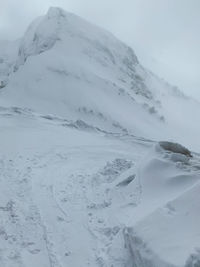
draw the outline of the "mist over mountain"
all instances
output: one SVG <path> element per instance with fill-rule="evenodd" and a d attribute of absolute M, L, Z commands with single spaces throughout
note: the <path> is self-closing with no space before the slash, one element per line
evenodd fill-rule
<path fill-rule="evenodd" d="M 77 16 L 56 7 L 51 7 L 45 15 L 33 21 L 21 39 L 14 42 L 0 40 L 0 126 L 2 130 L 0 134 L 1 198 L 0 210 L 2 219 L 0 225 L 0 265 L 7 267 L 31 267 L 37 265 L 43 267 L 85 266 L 146 267 L 193 267 L 196 261 L 199 265 L 200 224 L 199 173 L 200 169 L 199 140 L 200 129 L 198 119 L 200 112 L 200 104 L 141 65 L 133 49 L 119 40 L 109 32 L 96 26 Z"/>

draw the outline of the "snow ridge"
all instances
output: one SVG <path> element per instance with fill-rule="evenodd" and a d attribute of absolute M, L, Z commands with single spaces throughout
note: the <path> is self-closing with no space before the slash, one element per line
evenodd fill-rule
<path fill-rule="evenodd" d="M 35 20 L 29 27 L 20 45 L 19 52 L 19 56 L 18 61 L 16 67 L 16 69 L 19 65 L 24 64 L 28 57 L 33 55 L 37 55 L 46 51 L 52 48 L 59 39 L 59 35 L 60 25 L 62 23 L 62 19 L 65 18 L 65 14 L 63 10 L 59 8 L 50 8 L 48 12 L 45 17 L 42 17 Z"/>

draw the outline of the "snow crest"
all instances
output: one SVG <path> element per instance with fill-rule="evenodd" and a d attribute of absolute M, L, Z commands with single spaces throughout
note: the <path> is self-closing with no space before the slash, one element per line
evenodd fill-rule
<path fill-rule="evenodd" d="M 65 19 L 66 15 L 64 11 L 62 9 L 58 8 L 50 8 L 46 15 L 37 19 L 31 24 L 26 32 L 24 37 L 20 45 L 19 52 L 19 56 L 17 64 L 17 66 L 24 64 L 28 57 L 33 55 L 37 55 L 46 51 L 52 48 L 59 39 L 59 32 L 61 28 L 61 24 L 63 19 Z"/>

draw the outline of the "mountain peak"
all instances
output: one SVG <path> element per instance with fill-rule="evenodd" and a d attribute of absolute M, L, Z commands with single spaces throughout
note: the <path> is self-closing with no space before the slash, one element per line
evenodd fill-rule
<path fill-rule="evenodd" d="M 19 57 L 17 63 L 17 68 L 21 65 L 25 63 L 26 59 L 30 56 L 35 55 L 37 55 L 50 49 L 54 46 L 57 40 L 59 40 L 59 31 L 62 26 L 61 23 L 60 19 L 66 17 L 66 12 L 60 8 L 56 7 L 50 7 L 46 15 L 38 18 L 32 22 L 25 33 L 23 38 L 22 39 L 21 44 L 19 48 Z"/>
<path fill-rule="evenodd" d="M 22 39 L 19 51 L 19 57 L 17 63 L 17 68 L 24 63 L 28 57 L 40 54 L 53 48 L 57 41 L 62 41 L 65 45 L 65 53 L 69 52 L 71 48 L 69 46 L 70 42 L 72 47 L 77 47 L 80 42 L 82 45 L 81 49 L 85 51 L 89 49 L 86 53 L 91 53 L 92 50 L 99 50 L 103 53 L 101 61 L 108 57 L 113 64 L 122 57 L 128 59 L 129 63 L 134 65 L 139 63 L 134 51 L 114 36 L 109 32 L 81 18 L 58 7 L 50 7 L 46 15 L 38 18 L 31 23 Z M 91 49 L 87 48 L 92 45 Z"/>
<path fill-rule="evenodd" d="M 62 17 L 66 17 L 66 13 L 67 13 L 66 11 L 59 7 L 50 7 L 48 10 L 47 14 L 48 18 Z"/>
<path fill-rule="evenodd" d="M 69 13 L 58 7 L 51 7 L 45 15 L 36 19 L 28 28 L 21 42 L 16 68 L 16 75 L 10 75 L 9 82 L 7 88 L 13 98 L 12 91 L 14 87 L 16 93 L 16 79 L 18 84 L 18 96 L 13 100 L 21 105 L 23 100 L 23 105 L 36 109 L 43 113 L 51 113 L 61 116 L 67 113 L 71 117 L 85 121 L 88 125 L 92 124 L 95 117 L 96 126 L 106 127 L 103 129 L 111 129 L 123 131 L 131 130 L 141 135 L 140 128 L 143 133 L 143 122 L 150 121 L 159 127 L 164 127 L 164 121 L 168 119 L 164 117 L 162 106 L 163 95 L 170 94 L 171 88 L 165 85 L 144 68 L 140 64 L 133 50 L 128 46 L 107 31 L 73 14 Z M 141 115 L 141 119 L 136 118 L 132 121 L 128 120 L 131 114 L 138 114 L 138 108 Z M 19 72 L 17 70 L 22 65 L 24 65 Z M 30 98 L 30 94 L 34 96 L 34 99 Z"/>

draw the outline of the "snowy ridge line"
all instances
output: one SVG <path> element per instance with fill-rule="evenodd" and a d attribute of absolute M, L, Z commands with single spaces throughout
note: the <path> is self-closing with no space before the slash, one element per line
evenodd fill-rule
<path fill-rule="evenodd" d="M 93 125 L 87 123 L 81 119 L 79 119 L 75 121 L 60 117 L 50 114 L 46 115 L 36 112 L 31 109 L 27 108 L 15 107 L 10 107 L 0 106 L 0 116 L 12 117 L 13 116 L 23 116 L 36 119 L 43 119 L 55 125 L 60 126 L 77 129 L 78 130 L 84 131 L 88 131 L 105 134 L 105 136 L 119 138 L 123 140 L 127 140 L 130 139 L 130 141 L 143 142 L 143 143 L 150 144 L 157 143 L 155 142 L 157 141 L 142 137 L 139 137 L 130 133 L 126 130 L 125 129 L 121 132 L 113 132 L 105 130 Z"/>
<path fill-rule="evenodd" d="M 170 123 L 171 106 L 169 109 L 165 100 L 169 99 L 184 101 L 181 97 L 174 93 L 175 89 L 146 70 L 139 62 L 132 48 L 128 46 L 106 31 L 82 19 L 59 8 L 50 8 L 46 15 L 39 18 L 31 24 L 21 41 L 18 57 L 18 61 L 25 64 L 9 78 L 9 82 L 2 94 L 1 103 L 5 100 L 13 103 L 17 106 L 26 106 L 44 114 L 52 113 L 63 117 L 68 113 L 70 118 L 76 118 L 86 122 L 90 125 L 92 120 L 96 120 L 100 124 L 95 124 L 97 128 L 103 129 L 102 124 L 107 132 L 117 131 L 133 133 L 137 136 L 144 136 L 148 139 L 160 139 Z M 107 122 L 101 115 L 106 114 Z M 102 99 L 101 103 L 97 99 Z"/>

